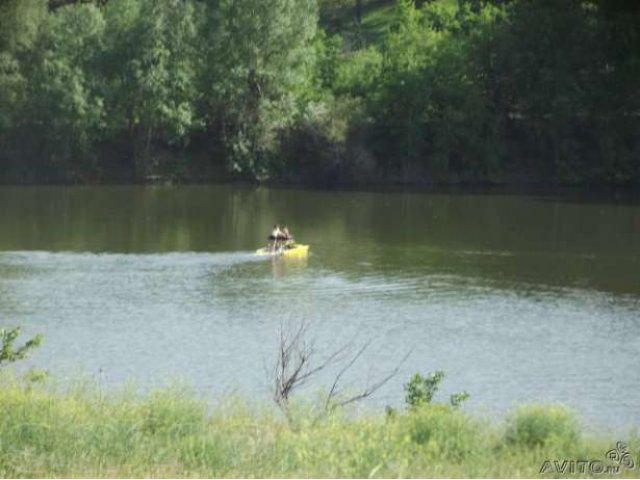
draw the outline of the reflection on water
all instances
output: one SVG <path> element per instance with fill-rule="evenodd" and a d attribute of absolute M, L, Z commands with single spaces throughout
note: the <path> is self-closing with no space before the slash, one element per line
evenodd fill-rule
<path fill-rule="evenodd" d="M 276 190 L 217 186 L 178 188 L 0 188 L 0 313 L 3 323 L 23 325 L 27 333 L 45 332 L 46 342 L 28 363 L 46 367 L 59 378 L 101 372 L 101 380 L 117 386 L 129 378 L 150 386 L 177 376 L 187 379 L 201 393 L 211 396 L 237 391 L 268 400 L 266 372 L 274 360 L 279 324 L 309 321 L 319 357 L 352 338 L 375 341 L 345 383 L 357 384 L 390 371 L 409 349 L 414 350 L 397 377 L 372 400 L 372 406 L 402 402 L 402 385 L 414 371 L 446 370 L 443 395 L 466 388 L 472 395 L 469 408 L 501 412 L 522 401 L 562 401 L 576 407 L 589 422 L 620 428 L 639 424 L 640 374 L 635 364 L 640 346 L 640 207 L 631 204 L 579 203 L 529 197 Z M 305 260 L 256 257 L 253 253 L 276 221 L 291 225 L 298 239 L 311 245 L 311 255 Z"/>

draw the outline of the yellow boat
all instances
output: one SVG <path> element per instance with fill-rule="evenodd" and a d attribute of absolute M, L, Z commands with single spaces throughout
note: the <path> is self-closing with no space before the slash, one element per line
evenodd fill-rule
<path fill-rule="evenodd" d="M 269 247 L 265 247 L 257 250 L 256 253 L 258 255 L 271 256 L 281 256 L 289 258 L 303 258 L 307 257 L 309 249 L 309 245 L 303 245 L 294 243 L 294 244 L 289 245 L 276 248 L 275 250 Z"/>

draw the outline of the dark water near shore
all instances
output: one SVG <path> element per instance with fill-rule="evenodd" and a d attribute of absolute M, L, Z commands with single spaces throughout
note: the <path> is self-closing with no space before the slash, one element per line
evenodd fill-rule
<path fill-rule="evenodd" d="M 279 325 L 308 322 L 319 360 L 353 337 L 355 344 L 373 343 L 343 382 L 356 388 L 383 376 L 410 350 L 397 376 L 369 401 L 371 407 L 402 404 L 402 385 L 414 371 L 445 370 L 442 398 L 463 388 L 471 393 L 468 409 L 501 413 L 521 402 L 563 402 L 577 409 L 588 423 L 621 430 L 640 426 L 640 375 L 640 203 L 581 196 L 318 191 L 225 185 L 180 187 L 56 187 L 0 188 L 0 325 L 22 325 L 26 333 L 44 332 L 46 341 L 27 364 L 48 369 L 59 380 L 88 373 L 107 385 L 121 385 L 129 378 L 144 386 L 159 385 L 181 376 L 201 394 L 213 397 L 234 392 L 269 401 L 268 373 L 275 359 Z M 260 259 L 253 256 L 275 221 L 288 223 L 300 242 L 311 244 L 311 255 L 306 261 Z M 316 385 L 330 382 L 330 371 Z"/>

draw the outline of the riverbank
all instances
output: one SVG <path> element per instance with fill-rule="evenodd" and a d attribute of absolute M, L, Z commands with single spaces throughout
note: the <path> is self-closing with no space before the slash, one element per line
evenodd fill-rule
<path fill-rule="evenodd" d="M 205 402 L 179 388 L 169 389 L 142 395 L 129 391 L 104 395 L 98 389 L 84 385 L 70 391 L 58 392 L 41 384 L 28 384 L 4 378 L 0 391 L 0 477 L 348 477 L 557 477 L 560 473 L 553 469 L 566 468 L 564 476 L 591 477 L 602 467 L 620 465 L 607 459 L 606 454 L 620 439 L 587 437 L 572 412 L 561 406 L 524 406 L 501 420 L 483 419 L 447 405 L 428 405 L 409 411 L 352 416 L 344 409 L 320 418 L 312 405 L 297 405 L 289 423 L 275 409 L 249 405 L 237 399 L 209 408 Z M 620 468 L 620 476 L 633 477 L 638 470 Z M 638 449 L 638 437 L 628 445 L 633 455 Z"/>

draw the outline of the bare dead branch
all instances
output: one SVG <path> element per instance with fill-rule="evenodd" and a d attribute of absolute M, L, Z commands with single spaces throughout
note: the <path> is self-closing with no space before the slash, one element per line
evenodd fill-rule
<path fill-rule="evenodd" d="M 333 363 L 350 348 L 350 344 L 345 344 L 334 352 L 316 367 L 310 368 L 310 360 L 314 353 L 314 348 L 305 342 L 304 338 L 309 326 L 305 323 L 301 323 L 293 334 L 288 336 L 282 324 L 280 328 L 280 339 L 278 360 L 275 375 L 275 399 L 277 404 L 284 407 L 288 400 L 292 391 L 306 383 L 308 379 Z"/>
<path fill-rule="evenodd" d="M 306 346 L 304 342 L 303 337 L 307 330 L 308 325 L 302 322 L 291 336 L 287 336 L 284 326 L 281 324 L 280 329 L 279 352 L 275 375 L 275 389 L 274 396 L 276 403 L 282 407 L 285 406 L 292 391 L 300 382 L 300 377 L 314 350 Z"/>
<path fill-rule="evenodd" d="M 315 352 L 313 344 L 309 345 L 304 338 L 308 330 L 308 323 L 302 322 L 291 335 L 287 335 L 284 327 L 281 323 L 280 330 L 278 357 L 276 364 L 274 400 L 289 419 L 288 405 L 290 397 L 294 391 L 303 385 L 316 374 L 334 364 L 344 357 L 353 346 L 355 337 L 333 352 L 317 366 L 311 366 L 311 361 Z M 331 406 L 343 406 L 371 396 L 397 374 L 401 365 L 407 359 L 411 352 L 407 353 L 391 372 L 380 380 L 357 394 L 340 401 L 335 401 L 340 395 L 339 385 L 347 371 L 361 358 L 373 341 L 369 340 L 357 350 L 339 370 L 334 379 L 326 398 L 324 411 L 327 412 Z"/>
<path fill-rule="evenodd" d="M 340 371 L 335 377 L 331 388 L 327 396 L 325 404 L 325 409 L 328 409 L 331 401 L 337 394 L 337 387 L 339 382 L 344 374 L 353 366 L 360 356 L 364 353 L 371 343 L 371 339 L 364 344 L 352 358 Z"/>
<path fill-rule="evenodd" d="M 406 360 L 412 352 L 410 350 L 401 360 L 391 372 L 383 378 L 369 387 L 366 387 L 365 390 L 360 393 L 337 403 L 338 406 L 343 406 L 361 400 L 370 396 L 378 390 L 383 386 L 397 374 L 401 366 Z"/>
<path fill-rule="evenodd" d="M 390 373 L 377 382 L 372 385 L 365 388 L 362 392 L 358 394 L 341 401 L 337 402 L 337 406 L 343 406 L 366 398 L 372 395 L 394 377 L 398 372 L 402 364 L 404 363 L 411 353 L 411 351 L 405 355 Z"/>
<path fill-rule="evenodd" d="M 322 364 L 307 372 L 302 376 L 300 378 L 301 382 L 305 380 L 309 377 L 325 368 L 338 358 L 338 356 L 345 352 L 350 345 L 351 344 L 344 344 L 341 348 L 337 350 L 326 359 Z"/>

